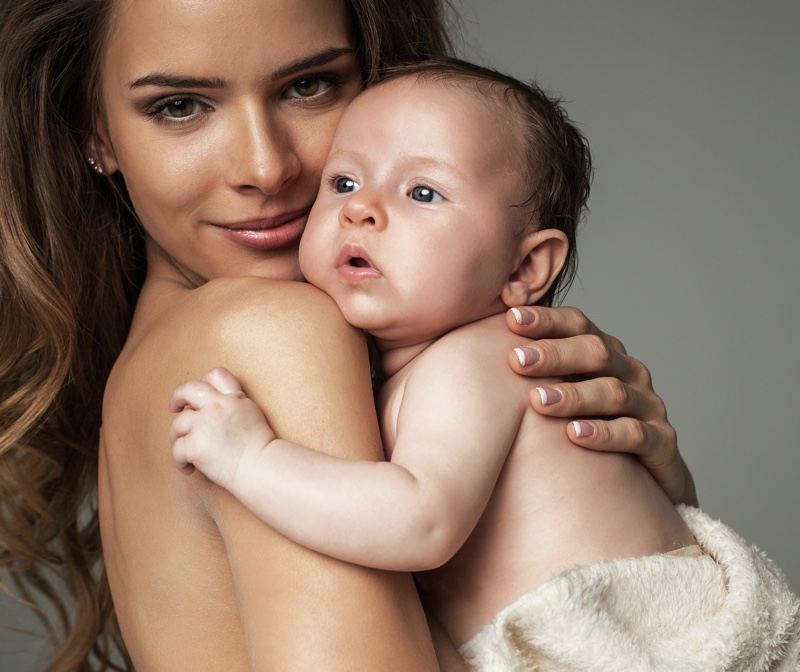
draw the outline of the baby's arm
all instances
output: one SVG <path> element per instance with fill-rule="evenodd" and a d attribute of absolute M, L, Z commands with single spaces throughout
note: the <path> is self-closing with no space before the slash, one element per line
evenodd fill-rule
<path fill-rule="evenodd" d="M 337 459 L 276 438 L 257 406 L 247 399 L 232 374 L 219 369 L 206 375 L 204 382 L 193 381 L 177 389 L 170 403 L 174 412 L 187 408 L 174 419 L 171 434 L 175 463 L 189 473 L 193 466 L 235 495 L 262 520 L 295 541 L 327 555 L 366 566 L 403 571 L 415 571 L 437 567 L 449 559 L 463 543 L 481 515 L 515 435 L 521 412 L 519 402 L 509 402 L 508 386 L 499 384 L 497 368 L 506 376 L 514 376 L 505 366 L 476 366 L 475 360 L 453 354 L 432 359 L 436 364 L 418 366 L 406 384 L 392 464 Z M 470 361 L 470 366 L 453 370 L 458 361 Z"/>

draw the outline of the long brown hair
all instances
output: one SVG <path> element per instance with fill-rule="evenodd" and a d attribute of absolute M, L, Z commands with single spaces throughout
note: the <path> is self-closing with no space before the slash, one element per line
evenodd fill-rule
<path fill-rule="evenodd" d="M 144 270 L 142 234 L 126 196 L 122 178 L 94 174 L 84 156 L 100 113 L 100 62 L 114 9 L 114 0 L 7 0 L 0 14 L 0 586 L 35 607 L 56 650 L 48 671 L 130 668 L 116 625 L 102 560 L 96 500 L 98 435 L 104 383 L 125 341 Z M 438 0 L 349 0 L 365 82 L 375 81 L 386 66 L 444 55 L 450 51 L 444 12 Z"/>

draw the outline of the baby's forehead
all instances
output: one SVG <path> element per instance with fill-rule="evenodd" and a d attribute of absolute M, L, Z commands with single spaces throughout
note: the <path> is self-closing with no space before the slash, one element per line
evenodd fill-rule
<path fill-rule="evenodd" d="M 502 84 L 485 80 L 481 80 L 454 75 L 447 75 L 432 73 L 413 73 L 397 75 L 373 85 L 361 93 L 359 98 L 365 98 L 387 92 L 405 94 L 409 93 L 425 96 L 450 96 L 454 103 L 458 101 L 476 109 L 488 110 L 493 113 L 502 112 L 515 116 L 518 112 L 513 97 Z"/>
<path fill-rule="evenodd" d="M 499 82 L 449 74 L 412 72 L 393 76 L 374 85 L 362 92 L 355 100 L 356 104 L 376 105 L 376 121 L 380 123 L 380 107 L 385 101 L 394 108 L 431 110 L 431 101 L 436 100 L 436 107 L 444 114 L 452 114 L 454 122 L 468 116 L 473 126 L 478 126 L 488 142 L 496 144 L 508 141 L 514 147 L 521 147 L 516 140 L 520 135 L 524 121 L 521 104 L 515 93 Z"/>

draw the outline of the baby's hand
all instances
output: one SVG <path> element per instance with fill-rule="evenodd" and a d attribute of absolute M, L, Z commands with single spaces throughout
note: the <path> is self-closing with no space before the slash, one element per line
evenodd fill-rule
<path fill-rule="evenodd" d="M 175 389 L 170 401 L 170 411 L 179 414 L 173 419 L 170 429 L 173 459 L 177 467 L 189 475 L 197 468 L 212 481 L 229 490 L 233 490 L 243 455 L 256 455 L 276 438 L 260 408 L 245 395 L 238 381 L 226 368 L 216 368 L 205 374 L 200 381 L 192 380 Z"/>

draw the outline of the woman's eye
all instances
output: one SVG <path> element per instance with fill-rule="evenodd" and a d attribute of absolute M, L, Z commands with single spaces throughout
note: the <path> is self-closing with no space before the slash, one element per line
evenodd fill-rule
<path fill-rule="evenodd" d="M 439 193 L 429 187 L 423 186 L 418 186 L 413 188 L 409 194 L 413 201 L 414 200 L 427 203 L 443 201 L 444 199 Z"/>
<path fill-rule="evenodd" d="M 197 100 L 190 98 L 174 99 L 163 105 L 159 110 L 162 115 L 169 118 L 182 119 L 193 116 L 201 111 L 201 104 Z"/>
<path fill-rule="evenodd" d="M 332 84 L 317 76 L 308 76 L 297 80 L 291 84 L 287 92 L 287 96 L 291 98 L 310 98 L 318 95 L 326 91 Z"/>
<path fill-rule="evenodd" d="M 333 181 L 334 190 L 338 193 L 351 193 L 357 191 L 360 187 L 360 185 L 352 179 L 343 177 L 336 177 Z"/>

